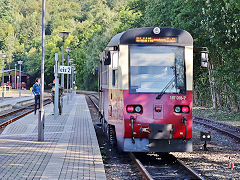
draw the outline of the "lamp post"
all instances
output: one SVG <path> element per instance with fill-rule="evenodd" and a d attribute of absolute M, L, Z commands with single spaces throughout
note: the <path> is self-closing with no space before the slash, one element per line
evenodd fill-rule
<path fill-rule="evenodd" d="M 9 66 L 9 70 L 8 75 L 9 73 L 9 85 L 10 87 L 11 78 L 11 74 L 10 63 Z M 10 91 L 10 88 L 9 89 Z"/>
<path fill-rule="evenodd" d="M 71 63 L 71 68 L 70 81 L 70 93 L 72 94 L 73 91 L 73 72 L 75 67 L 74 66 L 76 65 L 73 64 L 74 60 L 75 59 L 71 59 L 70 58 L 69 63 Z M 72 95 L 71 96 L 71 100 L 72 99 Z"/>
<path fill-rule="evenodd" d="M 20 67 L 19 66 L 20 71 L 19 69 L 20 73 L 20 84 L 19 93 L 19 97 L 21 97 L 21 91 L 22 87 L 21 78 L 21 66 L 23 62 L 24 61 L 18 61 L 18 63 Z"/>
<path fill-rule="evenodd" d="M 64 65 L 64 44 L 65 40 L 68 36 L 70 33 L 71 32 L 65 31 L 59 31 L 59 36 L 62 37 L 63 41 L 62 42 L 63 47 L 62 50 L 62 65 Z M 64 89 L 64 74 L 61 74 L 61 85 Z"/>
<path fill-rule="evenodd" d="M 16 68 L 17 64 L 15 64 L 15 75 L 14 88 L 17 89 L 16 86 Z"/>
<path fill-rule="evenodd" d="M 76 76 L 77 72 L 75 70 L 74 72 L 74 80 L 75 84 L 74 85 L 76 84 Z M 76 93 L 76 88 L 75 90 L 75 95 Z"/>
<path fill-rule="evenodd" d="M 44 124 L 45 118 L 43 105 L 44 95 L 44 71 L 45 53 L 45 4 L 46 6 L 45 0 L 42 0 L 42 48 L 41 65 L 41 74 L 40 97 L 40 107 L 38 119 L 38 141 L 44 141 Z"/>
<path fill-rule="evenodd" d="M 67 74 L 67 102 L 69 99 L 69 74 Z M 65 51 L 68 53 L 68 59 L 67 66 L 69 66 L 69 54 L 72 50 L 72 48 L 70 47 L 66 47 Z"/>
<path fill-rule="evenodd" d="M 17 77 L 17 91 L 19 88 L 19 74 Z"/>
<path fill-rule="evenodd" d="M 73 81 L 72 76 L 73 78 L 72 74 L 73 76 L 73 70 L 74 64 L 72 64 L 74 61 L 74 59 L 70 59 L 69 62 L 70 64 L 71 62 L 71 69 L 70 82 L 70 89 L 71 91 L 69 92 L 72 92 L 72 87 L 73 89 L 72 83 Z"/>
<path fill-rule="evenodd" d="M 2 100 L 4 100 L 4 59 L 6 56 L 6 54 L 4 53 L 0 53 L 0 56 L 2 56 Z"/>

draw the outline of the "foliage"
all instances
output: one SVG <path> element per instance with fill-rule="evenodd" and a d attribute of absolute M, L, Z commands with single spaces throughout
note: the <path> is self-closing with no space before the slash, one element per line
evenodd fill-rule
<path fill-rule="evenodd" d="M 71 46 L 73 50 L 70 54 L 70 58 L 75 60 L 77 75 L 77 86 L 81 89 L 92 90 L 96 90 L 97 86 L 97 78 L 94 74 L 94 69 L 98 62 L 102 51 L 107 44 L 111 37 L 118 33 L 131 28 L 149 26 L 167 26 L 186 30 L 192 34 L 194 41 L 194 47 L 205 46 L 209 48 L 210 63 L 211 67 L 207 70 L 200 67 L 199 59 L 199 55 L 194 55 L 194 96 L 196 105 L 213 106 L 213 99 L 209 98 L 209 94 L 213 94 L 216 100 L 216 107 L 233 111 L 240 111 L 240 50 L 239 46 L 240 32 L 240 2 L 232 0 L 208 0 L 204 1 L 196 0 L 177 0 L 173 1 L 165 0 L 69 0 L 46 0 L 46 37 L 45 78 L 48 85 L 53 79 L 53 73 L 54 55 L 58 52 L 61 62 L 62 44 L 62 40 L 58 35 L 58 31 L 63 30 L 71 31 L 70 35 L 65 42 L 65 47 Z M 6 64 L 10 64 L 12 69 L 18 60 L 24 60 L 23 70 L 30 74 L 32 79 L 40 76 L 41 48 L 41 1 L 37 0 L 0 0 L 0 51 L 6 52 L 7 56 Z M 64 58 L 67 59 L 67 53 Z"/>

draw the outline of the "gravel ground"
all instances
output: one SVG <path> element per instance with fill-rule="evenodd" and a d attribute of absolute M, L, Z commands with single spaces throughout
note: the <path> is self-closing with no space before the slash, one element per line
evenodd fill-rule
<path fill-rule="evenodd" d="M 240 179 L 240 143 L 231 138 L 227 136 L 198 124 L 193 124 L 193 153 L 171 153 L 178 157 L 182 160 L 188 165 L 194 169 L 206 179 Z M 211 131 L 212 140 L 207 144 L 208 151 L 203 151 L 203 146 L 204 142 L 200 141 L 200 131 Z M 229 166 L 230 161 L 234 163 L 234 169 L 230 170 Z"/>
<path fill-rule="evenodd" d="M 110 180 L 135 180 L 142 179 L 142 178 L 137 168 L 130 158 L 127 154 L 127 153 L 120 152 L 115 148 L 117 147 L 112 147 L 108 142 L 106 137 L 101 128 L 96 125 L 97 122 L 99 122 L 98 112 L 97 111 L 90 100 L 89 100 L 87 96 L 86 95 L 86 99 L 90 110 L 91 115 L 94 125 L 97 136 L 100 149 L 102 156 L 106 174 L 107 179 Z"/>

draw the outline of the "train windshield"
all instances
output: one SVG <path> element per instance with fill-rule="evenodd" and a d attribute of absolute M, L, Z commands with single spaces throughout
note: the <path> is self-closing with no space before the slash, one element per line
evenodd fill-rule
<path fill-rule="evenodd" d="M 184 59 L 184 47 L 168 46 L 130 46 L 130 80 L 129 93 L 160 93 L 164 91 L 164 93 L 172 93 L 176 94 L 185 92 L 185 82 Z"/>

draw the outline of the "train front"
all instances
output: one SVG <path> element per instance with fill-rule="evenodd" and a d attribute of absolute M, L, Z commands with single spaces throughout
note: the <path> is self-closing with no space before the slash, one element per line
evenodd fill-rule
<path fill-rule="evenodd" d="M 181 30 L 169 28 L 160 28 L 141 28 L 126 31 L 121 37 L 119 46 L 120 52 L 120 62 L 125 61 L 122 59 L 128 59 L 128 63 L 122 63 L 122 69 L 128 70 L 127 80 L 128 84 L 123 91 L 124 115 L 124 138 L 119 144 L 124 151 L 139 152 L 192 152 L 192 86 L 193 64 L 193 41 L 191 36 L 188 32 Z"/>

